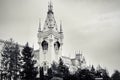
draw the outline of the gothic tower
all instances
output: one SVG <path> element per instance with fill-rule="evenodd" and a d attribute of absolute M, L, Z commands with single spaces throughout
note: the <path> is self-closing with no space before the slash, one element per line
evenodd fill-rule
<path fill-rule="evenodd" d="M 39 65 L 42 66 L 47 69 L 49 67 L 50 67 L 53 62 L 54 60 L 54 62 L 58 62 L 59 58 L 62 56 L 62 52 L 63 38 L 62 24 L 60 22 L 60 28 L 59 30 L 56 22 L 56 21 L 54 17 L 53 6 L 51 2 L 48 4 L 48 10 L 46 19 L 42 30 L 41 26 L 41 22 L 39 22 L 38 36 L 39 52 Z"/>

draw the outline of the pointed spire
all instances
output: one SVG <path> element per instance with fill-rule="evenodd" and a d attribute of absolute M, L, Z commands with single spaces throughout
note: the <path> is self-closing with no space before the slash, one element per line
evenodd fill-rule
<path fill-rule="evenodd" d="M 39 27 L 38 32 L 41 32 L 41 21 L 39 17 Z"/>
<path fill-rule="evenodd" d="M 62 27 L 62 21 L 60 21 L 60 32 L 62 33 L 63 32 Z"/>
<path fill-rule="evenodd" d="M 29 47 L 29 43 L 27 41 L 26 46 L 27 47 Z"/>
<path fill-rule="evenodd" d="M 48 4 L 48 14 L 51 13 L 53 13 L 52 9 L 53 11 L 53 6 L 51 0 L 50 1 Z"/>
<path fill-rule="evenodd" d="M 32 46 L 32 47 L 34 51 L 34 42 Z"/>
<path fill-rule="evenodd" d="M 11 44 L 13 41 L 13 39 L 11 37 L 10 40 Z"/>

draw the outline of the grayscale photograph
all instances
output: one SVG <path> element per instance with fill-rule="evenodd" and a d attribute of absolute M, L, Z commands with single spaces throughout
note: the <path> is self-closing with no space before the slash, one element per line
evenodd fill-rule
<path fill-rule="evenodd" d="M 0 0 L 0 80 L 120 80 L 120 30 L 120 0 Z"/>

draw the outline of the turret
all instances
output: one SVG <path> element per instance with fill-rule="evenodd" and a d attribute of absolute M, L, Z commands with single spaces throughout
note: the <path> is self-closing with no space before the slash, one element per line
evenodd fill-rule
<path fill-rule="evenodd" d="M 60 20 L 60 33 L 62 33 L 63 32 L 62 27 L 62 22 Z"/>
<path fill-rule="evenodd" d="M 43 68 L 47 67 L 46 68 L 50 67 L 53 62 L 54 60 L 54 62 L 58 62 L 60 57 L 61 57 L 62 53 L 63 38 L 62 23 L 60 23 L 60 30 L 58 30 L 57 24 L 55 19 L 54 17 L 53 10 L 53 6 L 51 2 L 48 4 L 48 9 L 47 16 L 45 20 L 45 22 L 42 30 L 41 27 L 41 23 L 39 19 L 39 25 L 38 36 L 39 52 L 39 65 L 45 67 Z M 44 69 L 45 72 L 47 69 Z"/>
<path fill-rule="evenodd" d="M 41 32 L 41 20 L 39 18 L 39 25 L 38 32 Z"/>

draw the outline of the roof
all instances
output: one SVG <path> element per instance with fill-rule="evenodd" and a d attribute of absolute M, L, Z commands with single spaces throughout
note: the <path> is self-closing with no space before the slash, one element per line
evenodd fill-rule
<path fill-rule="evenodd" d="M 55 31 L 58 32 L 57 24 L 55 18 L 54 18 L 53 5 L 50 3 L 49 2 L 47 15 L 45 22 L 43 31 L 49 31 L 47 30 L 51 29 Z"/>
<path fill-rule="evenodd" d="M 70 59 L 70 57 L 62 56 L 62 58 Z"/>

